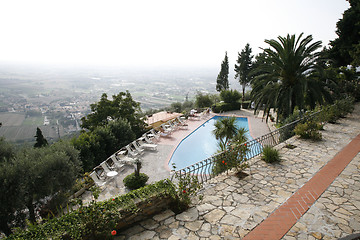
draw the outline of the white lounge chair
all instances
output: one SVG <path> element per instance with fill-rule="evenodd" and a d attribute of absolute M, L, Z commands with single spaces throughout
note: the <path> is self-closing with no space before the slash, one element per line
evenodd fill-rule
<path fill-rule="evenodd" d="M 154 129 L 151 129 L 150 132 L 150 134 L 147 134 L 147 136 L 155 138 L 157 140 L 159 140 L 160 136 L 160 132 L 159 131 L 157 132 L 156 133 Z"/>
<path fill-rule="evenodd" d="M 132 157 L 136 157 L 137 156 L 141 154 L 136 151 L 132 150 L 130 146 L 128 145 L 125 147 L 128 152 L 128 155 L 129 153 Z"/>
<path fill-rule="evenodd" d="M 143 141 L 140 140 L 137 142 L 142 148 L 147 149 L 153 150 L 155 151 L 157 150 L 157 146 L 156 144 L 148 143 L 147 143 Z"/>
<path fill-rule="evenodd" d="M 182 120 L 179 116 L 177 119 L 179 128 L 183 129 L 187 129 L 188 128 L 188 124 L 184 121 L 186 120 Z"/>
<path fill-rule="evenodd" d="M 115 169 L 115 165 L 114 167 L 110 166 L 106 163 L 106 161 L 103 162 L 99 165 L 104 169 L 105 173 L 107 173 L 114 170 Z"/>
<path fill-rule="evenodd" d="M 141 154 L 143 153 L 144 149 L 143 150 L 137 141 L 133 141 L 132 144 L 138 153 Z"/>
<path fill-rule="evenodd" d="M 121 170 L 120 171 L 124 169 L 124 164 L 120 162 L 116 156 L 117 155 L 112 155 L 110 158 L 113 162 L 117 169 Z"/>
<path fill-rule="evenodd" d="M 160 131 L 160 136 L 163 137 L 170 137 L 171 133 L 171 132 Z"/>
<path fill-rule="evenodd" d="M 170 133 L 174 130 L 173 129 L 170 124 L 165 123 L 160 126 L 161 127 L 163 131 L 160 132 L 163 132 L 167 133 L 172 134 Z"/>
<path fill-rule="evenodd" d="M 168 121 L 168 123 L 170 126 L 173 132 L 174 131 L 178 129 L 178 124 L 175 120 L 172 120 Z"/>
<path fill-rule="evenodd" d="M 152 138 L 151 138 L 147 135 L 149 134 L 145 134 L 144 133 L 143 138 L 146 142 L 146 143 L 153 144 L 155 143 L 150 139 L 154 139 Z"/>
<path fill-rule="evenodd" d="M 99 178 L 96 172 L 94 171 L 90 173 L 90 177 L 94 180 L 95 184 L 100 187 L 106 184 L 106 182 L 100 179 Z"/>

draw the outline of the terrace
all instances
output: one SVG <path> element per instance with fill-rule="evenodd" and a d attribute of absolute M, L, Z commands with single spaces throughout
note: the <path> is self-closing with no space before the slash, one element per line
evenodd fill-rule
<path fill-rule="evenodd" d="M 171 170 L 168 165 L 168 163 L 173 153 L 180 142 L 187 136 L 209 119 L 215 115 L 211 113 L 206 116 L 206 117 L 187 120 L 187 128 L 182 128 L 172 132 L 170 136 L 165 137 L 161 137 L 153 142 L 157 145 L 157 151 L 144 151 L 140 158 L 142 162 L 141 172 L 145 173 L 150 177 L 147 183 L 151 183 L 171 177 Z M 102 187 L 103 189 L 99 197 L 99 201 L 105 200 L 117 195 L 128 192 L 123 183 L 123 179 L 128 175 L 134 172 L 134 166 L 130 164 L 125 164 L 117 175 L 108 180 L 106 184 Z M 248 117 L 251 137 L 256 138 L 269 132 L 269 128 L 265 121 L 258 117 L 254 117 L 252 111 L 244 110 L 234 111 L 228 112 L 224 115 L 242 117 Z M 158 127 L 160 122 L 162 124 L 169 120 L 177 117 L 179 115 L 161 113 L 161 116 L 154 116 L 150 123 L 150 124 L 154 124 Z M 85 203 L 92 200 L 92 195 L 90 191 L 86 191 L 82 197 Z"/>
<path fill-rule="evenodd" d="M 206 182 L 197 197 L 193 199 L 192 206 L 182 214 L 176 214 L 170 210 L 158 214 L 118 234 L 114 239 L 240 239 L 337 239 L 360 231 L 360 131 L 360 105 L 357 104 L 353 113 L 340 120 L 338 124 L 326 124 L 322 133 L 324 139 L 319 142 L 302 140 L 295 136 L 277 146 L 282 156 L 282 161 L 277 164 L 268 164 L 255 157 L 250 162 L 250 168 L 246 170 L 247 176 L 240 179 L 234 172 L 224 173 Z M 202 123 L 194 121 L 189 124 L 189 130 L 182 130 L 173 133 L 172 138 L 159 140 L 157 155 L 166 154 L 159 158 L 154 157 L 148 164 L 144 163 L 143 172 L 149 173 L 158 167 L 163 166 L 180 140 Z M 266 129 L 266 125 L 258 118 L 249 118 L 253 136 L 256 137 L 254 130 L 262 127 Z M 159 174 L 150 177 L 151 181 L 155 181 Z M 156 153 L 148 152 L 144 157 L 151 156 Z M 296 147 L 294 149 L 288 148 L 288 143 Z M 164 169 L 163 173 L 167 173 L 168 169 Z"/>

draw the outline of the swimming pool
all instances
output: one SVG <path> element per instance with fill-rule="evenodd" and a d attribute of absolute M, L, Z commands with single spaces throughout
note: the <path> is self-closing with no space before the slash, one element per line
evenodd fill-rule
<path fill-rule="evenodd" d="M 172 168 L 173 162 L 178 170 L 189 166 L 193 164 L 206 159 L 210 157 L 216 153 L 218 149 L 218 142 L 212 132 L 215 128 L 214 123 L 219 119 L 225 117 L 219 116 L 215 116 L 206 122 L 181 141 L 174 152 L 168 164 L 170 169 L 174 169 Z M 248 130 L 246 134 L 247 139 L 250 140 L 252 139 L 249 132 L 248 119 L 238 117 L 235 122 L 238 128 L 242 127 Z"/>

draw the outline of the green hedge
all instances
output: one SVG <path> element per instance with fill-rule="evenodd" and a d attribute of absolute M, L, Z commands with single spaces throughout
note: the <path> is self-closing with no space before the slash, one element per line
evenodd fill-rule
<path fill-rule="evenodd" d="M 251 103 L 251 101 L 244 101 L 242 104 L 242 108 L 247 109 L 249 109 L 249 107 Z"/>
<path fill-rule="evenodd" d="M 91 202 L 89 206 L 81 206 L 77 209 L 61 217 L 53 219 L 41 225 L 29 225 L 27 230 L 19 230 L 5 239 L 63 239 L 113 239 L 110 232 L 115 229 L 116 225 L 120 221 L 122 216 L 120 212 L 131 212 L 135 213 L 141 209 L 137 208 L 136 203 L 139 199 L 142 201 L 149 201 L 149 199 L 156 197 L 160 198 L 169 197 L 175 200 L 177 199 L 176 188 L 170 180 L 162 180 L 152 184 L 148 185 L 142 188 L 135 190 L 123 195 L 101 202 Z"/>
<path fill-rule="evenodd" d="M 240 110 L 241 104 L 240 102 L 235 102 L 233 103 L 220 103 L 214 106 L 213 107 L 213 112 L 217 113 L 229 111 L 236 110 Z"/>

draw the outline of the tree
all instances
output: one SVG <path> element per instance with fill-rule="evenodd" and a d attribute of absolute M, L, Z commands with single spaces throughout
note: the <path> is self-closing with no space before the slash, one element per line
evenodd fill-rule
<path fill-rule="evenodd" d="M 321 41 L 310 43 L 313 39 L 311 35 L 302 39 L 303 33 L 297 38 L 293 35 L 285 37 L 278 36 L 279 41 L 273 40 L 265 40 L 271 47 L 264 50 L 265 57 L 262 58 L 262 64 L 258 65 L 259 70 L 253 81 L 251 96 L 255 103 L 255 111 L 264 105 L 264 115 L 269 116 L 270 109 L 274 108 L 278 116 L 285 118 L 291 114 L 296 106 L 301 110 L 304 110 L 310 98 L 307 96 L 312 95 L 311 102 L 317 102 L 330 101 L 330 89 L 327 88 L 326 80 L 317 77 L 315 73 L 320 71 L 321 67 L 317 62 L 319 59 L 319 52 L 314 52 L 321 47 Z"/>
<path fill-rule="evenodd" d="M 105 126 L 100 126 L 96 128 L 91 132 L 84 132 L 77 138 L 73 138 L 72 143 L 76 149 L 80 150 L 80 157 L 84 170 L 85 171 L 89 171 L 106 159 L 119 149 L 125 146 L 134 140 L 136 136 L 127 120 L 120 118 L 110 122 Z"/>
<path fill-rule="evenodd" d="M 235 69 L 234 69 L 236 73 L 235 75 L 235 79 L 238 79 L 242 87 L 242 102 L 246 101 L 245 100 L 245 90 L 246 86 L 250 83 L 251 79 L 251 77 L 250 73 L 252 69 L 252 61 L 253 55 L 251 55 L 252 50 L 251 49 L 248 43 L 245 47 L 241 52 L 242 53 L 238 53 L 238 57 L 237 61 L 238 65 L 236 63 L 235 65 Z"/>
<path fill-rule="evenodd" d="M 178 113 L 182 112 L 182 103 L 180 102 L 174 102 L 176 103 L 172 103 L 170 106 L 169 111 L 178 112 Z"/>
<path fill-rule="evenodd" d="M 227 52 L 225 52 L 225 57 L 221 65 L 221 69 L 220 72 L 217 77 L 217 81 L 216 90 L 220 92 L 223 90 L 225 90 L 229 89 L 229 83 L 228 78 L 229 70 L 229 66 Z"/>
<path fill-rule="evenodd" d="M 37 128 L 35 137 L 36 139 L 36 143 L 34 145 L 35 148 L 40 148 L 48 145 L 48 143 L 46 139 L 44 137 L 40 128 L 38 126 Z"/>
<path fill-rule="evenodd" d="M 51 197 L 60 192 L 65 192 L 71 188 L 79 174 L 81 168 L 81 164 L 78 158 L 78 151 L 68 142 L 61 141 L 50 146 L 46 146 L 41 148 L 33 148 L 23 149 L 12 158 L 0 163 L 0 190 L 2 194 L 0 194 L 0 229 L 9 235 L 11 227 L 24 227 L 27 218 L 32 222 L 36 222 L 36 208 L 43 199 Z"/>
<path fill-rule="evenodd" d="M 210 95 L 208 94 L 203 94 L 200 92 L 198 92 L 196 96 L 195 105 L 199 108 L 203 108 L 210 107 L 213 103 L 213 102 Z"/>
<path fill-rule="evenodd" d="M 1 137 L 0 138 L 0 163 L 4 161 L 8 161 L 9 160 L 15 156 L 15 151 L 14 146 L 5 140 L 5 138 Z"/>
<path fill-rule="evenodd" d="M 143 134 L 145 127 L 145 122 L 141 118 L 141 112 L 140 103 L 134 101 L 130 93 L 128 91 L 124 92 L 121 92 L 117 95 L 113 95 L 111 100 L 107 100 L 107 94 L 103 93 L 99 102 L 90 105 L 92 113 L 82 118 L 82 127 L 91 131 L 100 126 L 104 126 L 111 121 L 121 118 L 127 120 L 130 124 L 132 130 L 138 138 Z"/>
<path fill-rule="evenodd" d="M 236 90 L 230 89 L 232 90 L 225 90 L 221 91 L 220 96 L 221 99 L 226 103 L 235 103 L 239 101 L 241 97 L 241 94 Z"/>
<path fill-rule="evenodd" d="M 21 209 L 23 205 L 21 198 L 23 194 L 23 189 L 19 186 L 19 182 L 22 178 L 22 174 L 18 170 L 18 165 L 14 161 L 16 153 L 14 147 L 8 142 L 4 138 L 0 138 L 0 199 L 0 232 L 3 232 L 7 235 L 11 233 L 11 228 L 15 225 L 11 224 L 16 221 L 16 217 L 21 215 L 21 211 L 15 214 L 15 209 Z"/>
<path fill-rule="evenodd" d="M 238 129 L 235 123 L 236 119 L 235 117 L 225 117 L 216 121 L 214 125 L 215 129 L 213 131 L 214 136 L 215 134 L 216 139 L 220 141 L 219 145 L 222 150 L 225 150 L 228 143 L 236 134 L 238 130 Z"/>
<path fill-rule="evenodd" d="M 358 66 L 359 62 L 354 57 L 358 51 L 360 40 L 360 4 L 358 0 L 347 0 L 350 4 L 350 8 L 343 13 L 343 18 L 338 21 L 336 25 L 337 28 L 336 33 L 338 36 L 335 40 L 330 42 L 330 44 L 332 47 L 329 52 L 330 58 L 335 60 L 335 67 L 346 66 L 352 64 L 358 64 L 354 66 Z"/>
<path fill-rule="evenodd" d="M 57 192 L 69 190 L 73 185 L 79 174 L 81 164 L 78 158 L 78 152 L 69 143 L 59 142 L 49 147 L 30 149 L 21 152 L 17 157 L 17 163 L 20 167 L 20 170 L 22 174 L 22 179 L 21 184 L 24 190 L 23 201 L 29 211 L 29 220 L 34 223 L 36 219 L 35 210 L 35 205 L 43 198 L 51 196 Z"/>

